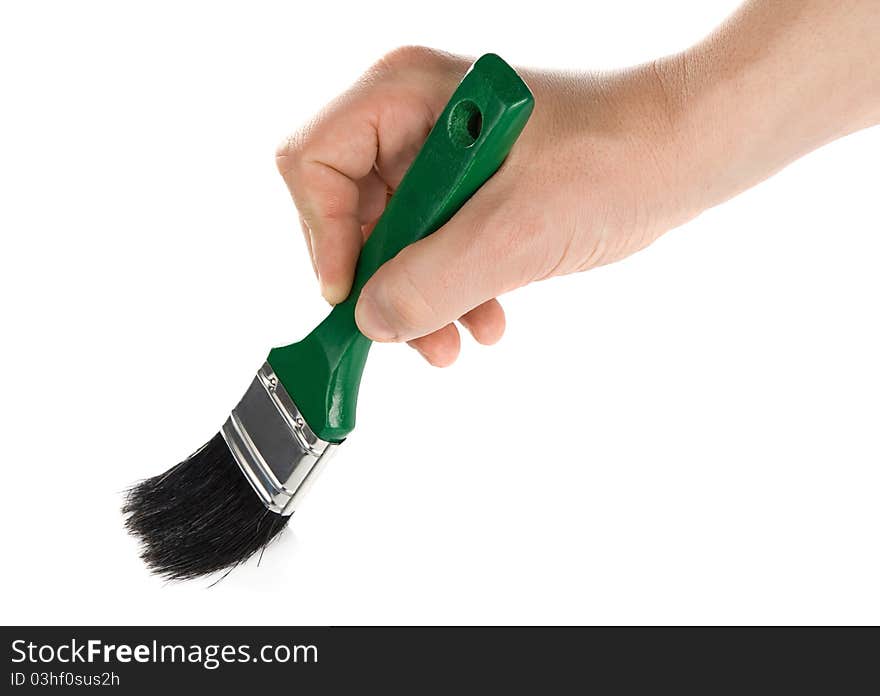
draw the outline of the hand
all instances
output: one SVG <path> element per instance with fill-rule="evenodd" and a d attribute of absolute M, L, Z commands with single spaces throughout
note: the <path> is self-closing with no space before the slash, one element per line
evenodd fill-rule
<path fill-rule="evenodd" d="M 669 125 L 663 80 L 649 67 L 603 77 L 524 71 L 523 76 L 536 95 L 536 108 L 531 120 L 504 166 L 447 225 L 386 263 L 364 287 L 356 311 L 357 324 L 366 335 L 378 341 L 407 341 L 435 365 L 450 365 L 460 352 L 456 319 L 483 345 L 499 341 L 506 323 L 497 296 L 533 281 L 614 261 L 640 249 L 685 216 L 669 193 L 669 174 L 659 150 L 667 139 L 661 131 Z M 277 162 L 298 208 L 309 251 L 325 298 L 333 304 L 347 297 L 360 247 L 384 208 L 389 193 L 396 187 L 471 61 L 422 48 L 404 48 L 387 55 L 354 85 L 279 149 Z"/>
<path fill-rule="evenodd" d="M 376 341 L 407 341 L 434 365 L 446 366 L 457 358 L 460 342 L 456 319 L 483 345 L 498 341 L 506 324 L 497 296 L 534 281 L 610 263 L 643 248 L 666 231 L 764 179 L 807 152 L 848 133 L 880 122 L 880 41 L 880 16 L 874 0 L 780 2 L 752 0 L 707 39 L 682 53 L 616 73 L 520 72 L 535 94 L 534 114 L 505 164 L 442 229 L 407 248 L 379 269 L 363 290 L 355 312 L 360 331 Z M 278 150 L 277 162 L 299 210 L 310 253 L 326 299 L 335 304 L 347 296 L 361 245 L 471 61 L 429 49 L 409 47 L 392 52 Z"/>

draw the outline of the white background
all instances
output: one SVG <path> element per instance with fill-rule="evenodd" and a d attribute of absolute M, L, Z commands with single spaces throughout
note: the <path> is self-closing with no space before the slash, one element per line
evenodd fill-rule
<path fill-rule="evenodd" d="M 508 335 L 493 349 L 466 343 L 459 364 L 446 371 L 431 368 L 406 346 L 374 347 L 361 392 L 358 428 L 316 486 L 287 534 L 256 564 L 251 562 L 208 591 L 208 581 L 168 585 L 146 573 L 121 525 L 120 493 L 131 481 L 166 469 L 214 434 L 271 347 L 301 338 L 324 314 L 292 207 L 273 162 L 274 145 L 386 51 L 400 44 L 419 43 L 473 55 L 490 50 L 521 66 L 616 68 L 681 49 L 703 36 L 737 4 L 734 0 L 501 3 L 446 0 L 433 6 L 410 1 L 373 3 L 4 3 L 0 15 L 0 280 L 3 334 L 0 367 L 2 445 L 0 617 L 4 623 L 747 623 L 880 622 L 880 438 L 878 129 L 854 135 L 798 162 L 772 180 L 695 220 L 624 263 L 526 288 L 507 297 Z"/>

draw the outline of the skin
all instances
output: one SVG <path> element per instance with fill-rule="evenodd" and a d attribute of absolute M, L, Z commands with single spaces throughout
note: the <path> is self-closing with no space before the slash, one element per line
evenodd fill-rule
<path fill-rule="evenodd" d="M 357 304 L 356 319 L 363 334 L 377 341 L 410 343 L 434 366 L 454 363 L 460 348 L 459 322 L 482 344 L 496 343 L 504 332 L 506 317 L 496 297 L 535 281 L 611 263 L 640 250 L 666 232 L 769 177 L 794 160 L 835 139 L 880 122 L 880 8 L 875 0 L 752 0 L 697 46 L 647 64 L 609 73 L 520 70 L 536 97 L 535 112 L 516 146 L 498 173 L 441 230 L 409 247 L 383 266 L 366 285 Z M 296 205 L 322 294 L 332 304 L 348 295 L 359 250 L 471 60 L 418 46 L 393 50 L 279 148 L 276 160 Z"/>

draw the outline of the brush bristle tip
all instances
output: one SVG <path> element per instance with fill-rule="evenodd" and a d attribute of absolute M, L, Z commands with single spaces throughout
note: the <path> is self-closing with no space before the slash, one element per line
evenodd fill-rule
<path fill-rule="evenodd" d="M 175 580 L 190 579 L 233 568 L 260 551 L 285 528 L 290 518 L 272 512 L 265 507 L 242 474 L 222 436 L 218 433 L 198 451 L 165 473 L 137 483 L 126 494 L 123 510 L 126 528 L 142 543 L 142 558 L 153 573 Z"/>

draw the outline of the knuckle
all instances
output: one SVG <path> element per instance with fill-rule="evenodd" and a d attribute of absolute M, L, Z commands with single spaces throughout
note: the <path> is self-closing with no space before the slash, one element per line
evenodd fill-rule
<path fill-rule="evenodd" d="M 432 320 L 437 316 L 434 304 L 427 296 L 422 288 L 405 265 L 401 264 L 387 284 L 385 289 L 388 308 L 399 328 L 410 331 L 419 331 L 432 324 Z"/>
<path fill-rule="evenodd" d="M 305 130 L 301 129 L 287 137 L 276 147 L 275 154 L 275 161 L 277 169 L 282 176 L 286 176 L 292 172 L 302 160 L 307 138 Z"/>
<path fill-rule="evenodd" d="M 436 51 L 426 47 L 418 45 L 404 45 L 396 48 L 385 54 L 377 63 L 375 67 L 382 71 L 387 71 L 394 72 L 414 66 L 420 65 L 432 59 L 436 56 Z"/>
<path fill-rule="evenodd" d="M 315 196 L 311 204 L 311 208 L 314 215 L 324 220 L 331 221 L 337 221 L 349 218 L 348 209 L 348 202 L 345 196 L 341 193 L 333 191 L 321 191 L 319 196 Z"/>
<path fill-rule="evenodd" d="M 367 70 L 360 80 L 361 87 L 378 88 L 404 84 L 431 92 L 436 86 L 449 84 L 453 86 L 459 81 L 462 70 L 470 62 L 465 59 L 449 53 L 419 45 L 405 45 L 396 48 L 384 55 Z"/>

